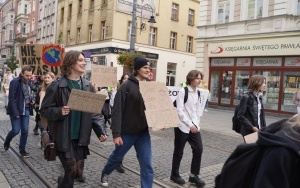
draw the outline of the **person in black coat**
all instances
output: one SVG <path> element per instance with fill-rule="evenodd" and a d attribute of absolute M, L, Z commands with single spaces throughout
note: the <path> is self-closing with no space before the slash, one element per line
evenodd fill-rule
<path fill-rule="evenodd" d="M 241 133 L 243 136 L 256 132 L 260 129 L 266 127 L 264 108 L 262 98 L 263 96 L 262 91 L 264 90 L 265 86 L 265 78 L 261 75 L 254 75 L 250 78 L 248 86 L 249 92 L 243 95 L 240 101 L 239 110 L 238 108 L 237 117 L 238 119 L 242 125 L 241 128 Z"/>
<path fill-rule="evenodd" d="M 84 161 L 89 153 L 88 145 L 90 144 L 91 131 L 93 129 L 100 141 L 105 141 L 107 137 L 103 128 L 104 126 L 104 120 L 103 115 L 85 112 L 70 109 L 67 105 L 69 98 L 72 89 L 77 89 L 95 93 L 95 90 L 91 83 L 80 76 L 84 74 L 86 65 L 83 52 L 72 50 L 66 53 L 62 63 L 61 69 L 63 76 L 58 80 L 53 82 L 47 87 L 45 96 L 42 102 L 40 111 L 43 118 L 47 119 L 48 128 L 51 136 L 54 130 L 54 126 L 57 125 L 57 131 L 55 143 L 58 156 L 64 168 L 64 176 L 58 178 L 58 187 L 63 188 L 69 188 L 73 187 L 74 181 L 77 178 L 84 182 L 84 177 L 82 176 L 84 165 Z"/>
<path fill-rule="evenodd" d="M 226 161 L 220 174 L 215 178 L 215 187 L 219 188 L 295 188 L 300 187 L 300 120 L 300 116 L 298 115 L 289 119 L 284 119 L 272 124 L 258 132 L 258 139 L 256 143 L 239 145 Z"/>

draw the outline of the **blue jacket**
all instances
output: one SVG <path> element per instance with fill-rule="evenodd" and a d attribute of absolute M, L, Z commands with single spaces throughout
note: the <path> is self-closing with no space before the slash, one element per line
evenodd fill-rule
<path fill-rule="evenodd" d="M 7 110 L 7 114 L 9 115 L 16 116 L 25 115 L 25 99 L 22 84 L 22 77 L 20 74 L 20 76 L 14 79 L 10 82 L 9 93 L 9 97 L 8 95 L 9 100 Z M 30 91 L 29 90 L 31 98 L 32 97 L 31 84 L 29 81 Z M 33 111 L 31 107 L 30 110 L 30 115 L 33 115 Z"/>

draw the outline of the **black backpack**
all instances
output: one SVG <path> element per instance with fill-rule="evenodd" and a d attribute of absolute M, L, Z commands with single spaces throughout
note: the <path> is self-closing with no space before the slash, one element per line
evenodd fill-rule
<path fill-rule="evenodd" d="M 188 97 L 188 88 L 186 87 L 184 87 L 185 92 L 184 99 L 184 105 L 187 101 Z M 173 103 L 173 106 L 176 107 L 177 107 L 176 99 Z M 200 99 L 200 92 L 201 91 L 197 90 L 198 95 L 198 99 Z"/>
<path fill-rule="evenodd" d="M 234 111 L 234 116 L 232 118 L 232 130 L 233 130 L 238 133 L 240 134 L 241 133 L 241 129 L 242 125 L 240 121 L 238 120 L 237 115 L 239 109 L 239 105 L 237 105 Z M 249 100 L 251 100 L 250 98 L 247 102 L 247 104 L 249 104 Z M 248 93 L 244 94 L 247 95 L 248 95 Z"/>

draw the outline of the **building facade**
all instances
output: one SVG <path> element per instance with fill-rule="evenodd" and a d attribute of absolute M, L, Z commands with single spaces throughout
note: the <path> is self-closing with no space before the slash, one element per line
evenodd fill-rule
<path fill-rule="evenodd" d="M 248 91 L 247 86 L 249 78 L 255 74 L 262 74 L 266 79 L 266 89 L 264 93 L 264 106 L 267 111 L 278 113 L 296 113 L 296 108 L 292 101 L 292 96 L 295 91 L 299 90 L 300 86 L 300 0 L 247 0 L 243 1 L 229 0 L 213 0 L 211 1 L 201 1 L 200 7 L 200 20 L 201 26 L 198 27 L 199 34 L 197 40 L 197 67 L 202 67 L 203 71 L 210 75 L 207 79 L 211 94 L 211 104 L 221 106 L 236 106 L 239 102 L 241 95 Z"/>
<path fill-rule="evenodd" d="M 11 0 L 5 0 L 1 5 L 1 25 L 2 23 L 1 30 L 1 40 L 0 45 L 1 59 L 2 64 L 8 60 L 12 56 L 16 57 L 16 63 L 18 63 L 18 50 L 17 45 L 23 43 L 36 43 L 37 25 L 38 14 L 39 0 L 21 0 L 17 1 Z"/>
<path fill-rule="evenodd" d="M 199 0 L 190 0 L 183 2 L 179 0 L 137 0 L 136 26 L 135 29 L 136 34 L 135 41 L 135 50 L 142 53 L 151 61 L 152 73 L 152 80 L 166 83 L 166 85 L 178 85 L 185 81 L 185 77 L 188 71 L 195 68 L 196 59 L 195 55 L 196 49 L 194 43 L 197 32 Z M 62 0 L 58 2 L 56 39 L 65 45 L 66 51 L 73 50 L 83 50 L 92 63 L 108 66 L 113 66 L 118 67 L 118 79 L 125 71 L 123 67 L 117 64 L 117 60 L 118 54 L 129 50 L 130 44 L 132 13 L 132 6 L 133 0 L 111 1 L 103 0 L 99 1 L 89 0 L 85 0 L 71 1 Z M 147 22 L 151 15 L 155 17 L 156 23 L 151 23 Z"/>
<path fill-rule="evenodd" d="M 39 0 L 38 19 L 37 26 L 37 30 L 36 43 L 41 44 L 55 44 L 59 42 L 57 41 L 56 40 L 56 27 L 57 23 L 59 23 L 57 19 L 56 20 L 57 10 L 57 0 Z"/>

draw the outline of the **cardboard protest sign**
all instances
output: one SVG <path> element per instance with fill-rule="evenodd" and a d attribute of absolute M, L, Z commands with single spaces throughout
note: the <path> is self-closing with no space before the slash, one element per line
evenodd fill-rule
<path fill-rule="evenodd" d="M 20 61 L 21 67 L 28 65 L 32 67 L 33 69 L 33 74 L 38 75 L 42 75 L 47 72 L 53 72 L 56 76 L 60 76 L 61 75 L 61 71 L 60 66 L 61 66 L 64 53 L 64 48 L 59 44 L 21 44 L 17 47 L 19 47 L 19 51 Z"/>
<path fill-rule="evenodd" d="M 91 75 L 91 82 L 99 87 L 107 87 L 105 86 L 116 87 L 117 85 L 117 67 L 110 67 L 98 65 L 92 64 Z"/>
<path fill-rule="evenodd" d="M 196 89 L 200 91 L 200 106 L 201 104 L 200 116 L 202 116 L 209 93 L 209 91 L 207 90 L 205 90 L 201 88 L 198 88 Z M 175 101 L 178 95 L 178 93 L 182 87 L 170 86 L 168 86 L 169 95 L 173 103 Z"/>
<path fill-rule="evenodd" d="M 252 133 L 248 135 L 244 136 L 244 142 L 247 143 L 255 143 L 257 141 L 258 137 L 258 132 L 253 132 L 255 133 Z"/>
<path fill-rule="evenodd" d="M 100 114 L 103 107 L 104 103 L 106 99 L 106 96 L 101 94 L 98 94 L 86 91 L 74 89 L 72 89 L 71 92 L 67 106 L 69 106 L 71 110 L 74 110 L 86 112 Z"/>
<path fill-rule="evenodd" d="M 176 109 L 173 105 L 171 100 L 170 99 L 167 88 L 164 83 L 152 82 L 139 82 L 140 91 L 142 95 L 145 102 L 146 109 L 145 113 L 146 113 L 147 122 L 149 127 L 151 127 L 153 131 L 159 130 L 165 128 L 178 127 L 180 122 L 177 113 Z"/>

